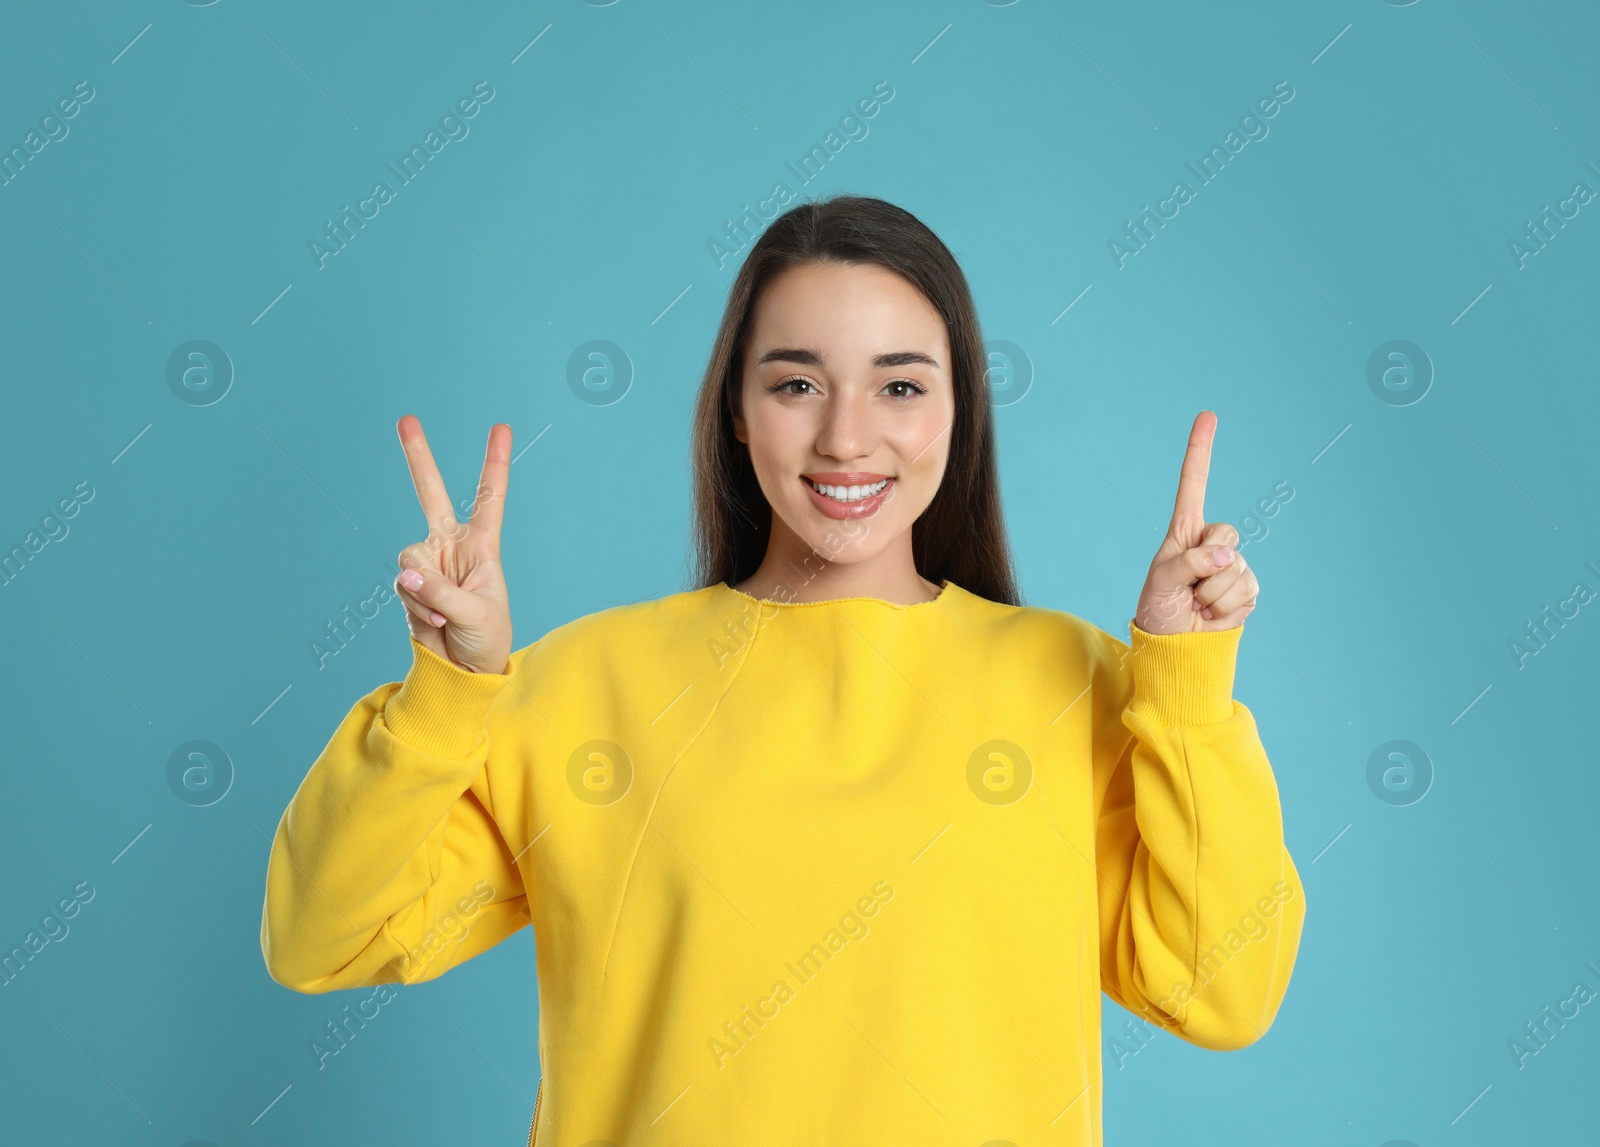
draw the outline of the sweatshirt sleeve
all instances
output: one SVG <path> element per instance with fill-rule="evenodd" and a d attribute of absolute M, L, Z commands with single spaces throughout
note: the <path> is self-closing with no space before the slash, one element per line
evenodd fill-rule
<path fill-rule="evenodd" d="M 403 683 L 387 683 L 359 701 L 340 724 L 303 779 L 277 826 L 268 861 L 260 944 L 272 979 L 301 993 L 319 993 L 361 986 L 432 979 L 518 931 L 529 919 L 525 890 L 510 847 L 497 826 L 490 792 L 488 715 L 505 688 L 514 686 L 520 658 L 514 655 L 506 674 L 472 674 L 411 640 L 414 661 Z"/>
<path fill-rule="evenodd" d="M 1285 993 L 1298 950 L 1305 910 L 1305 894 L 1283 838 L 1281 810 L 1273 773 L 1251 712 L 1231 697 L 1241 629 L 1152 636 L 1130 622 L 1131 647 L 1107 638 L 1108 658 L 1097 667 L 1096 738 L 1096 863 L 1100 877 L 1099 923 L 1103 990 L 1117 1003 L 1191 1043 L 1214 1050 L 1233 1050 L 1252 1044 L 1271 1026 Z"/>

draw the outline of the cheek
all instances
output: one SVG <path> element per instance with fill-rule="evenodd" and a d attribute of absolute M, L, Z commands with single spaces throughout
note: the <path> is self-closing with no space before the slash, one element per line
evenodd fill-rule
<path fill-rule="evenodd" d="M 776 479 L 781 473 L 793 470 L 797 442 L 803 440 L 802 428 L 792 424 L 790 419 L 766 416 L 756 419 L 747 426 L 747 444 L 755 471 L 764 482 Z"/>
<path fill-rule="evenodd" d="M 942 477 L 948 458 L 951 425 L 949 413 L 931 409 L 925 416 L 911 419 L 893 435 L 897 455 L 901 460 L 901 476 L 908 488 L 915 488 L 931 499 Z"/>
<path fill-rule="evenodd" d="M 764 495 L 775 508 L 798 507 L 808 504 L 806 495 L 795 475 L 803 466 L 803 459 L 807 457 L 807 445 L 815 436 L 795 418 L 782 416 L 786 413 L 767 410 L 747 420 L 747 446 L 753 468 Z"/>

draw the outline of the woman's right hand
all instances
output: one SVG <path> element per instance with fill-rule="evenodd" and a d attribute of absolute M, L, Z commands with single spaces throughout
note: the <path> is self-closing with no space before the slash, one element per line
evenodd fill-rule
<path fill-rule="evenodd" d="M 407 414 L 396 426 L 429 531 L 427 539 L 403 549 L 394 589 L 405 606 L 411 634 L 419 644 L 464 669 L 480 673 L 506 673 L 512 648 L 512 630 L 506 584 L 500 562 L 500 538 L 512 440 L 510 426 L 496 423 L 490 431 L 482 473 L 469 523 L 459 522 L 417 417 Z"/>

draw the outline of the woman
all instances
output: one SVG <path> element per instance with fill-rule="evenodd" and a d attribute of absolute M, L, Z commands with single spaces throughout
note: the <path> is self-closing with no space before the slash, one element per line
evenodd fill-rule
<path fill-rule="evenodd" d="M 274 980 L 305 993 L 432 978 L 534 924 L 543 1074 L 529 1139 L 541 1145 L 1101 1143 L 1100 992 L 1191 1044 L 1226 1050 L 1253 1043 L 1274 1020 L 1297 954 L 1305 897 L 1284 842 L 1276 784 L 1250 712 L 1231 697 L 1237 645 L 1259 589 L 1230 525 L 1204 522 L 1203 497 L 1215 416 L 1197 417 L 1183 465 L 1172 524 L 1148 572 L 1126 644 L 1067 612 L 1020 606 L 1004 538 L 980 329 L 963 274 L 941 240 L 907 212 L 877 199 L 842 197 L 795 207 L 768 226 L 735 280 L 699 399 L 695 427 L 695 525 L 701 588 L 583 616 L 514 651 L 498 545 L 511 444 L 509 426 L 493 427 L 471 523 L 459 524 L 416 419 L 398 424 L 430 539 L 404 551 L 396 590 L 407 607 L 414 662 L 403 682 L 383 685 L 356 704 L 312 767 L 278 826 L 269 865 L 261 944 Z"/>

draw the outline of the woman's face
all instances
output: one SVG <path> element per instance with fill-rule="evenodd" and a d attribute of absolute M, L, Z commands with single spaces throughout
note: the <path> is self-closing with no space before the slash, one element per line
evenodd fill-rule
<path fill-rule="evenodd" d="M 736 437 L 747 445 L 755 473 L 774 514 L 774 541 L 785 530 L 827 561 L 856 562 L 876 556 L 897 539 L 908 547 L 911 526 L 933 500 L 946 466 L 954 397 L 947 331 L 938 311 L 908 281 L 878 266 L 819 263 L 792 268 L 769 282 L 757 302 L 743 364 L 742 415 L 734 420 Z"/>

